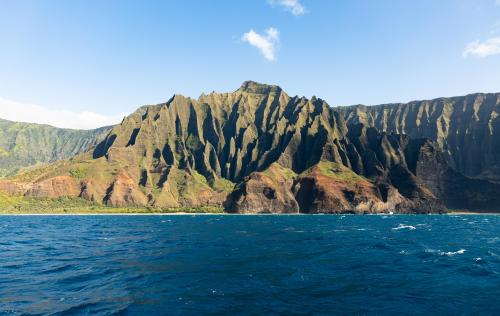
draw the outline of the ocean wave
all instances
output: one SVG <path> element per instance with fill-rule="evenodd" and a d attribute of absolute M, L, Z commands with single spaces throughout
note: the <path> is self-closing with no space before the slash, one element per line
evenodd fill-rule
<path fill-rule="evenodd" d="M 411 225 L 399 224 L 398 227 L 392 228 L 392 230 L 398 230 L 405 229 L 412 230 L 416 230 L 416 227 Z"/>
<path fill-rule="evenodd" d="M 463 254 L 467 251 L 464 249 L 460 249 L 460 250 L 452 252 L 442 252 L 444 251 L 439 252 L 440 255 L 445 256 L 453 256 L 457 254 Z"/>
<path fill-rule="evenodd" d="M 492 238 L 488 238 L 487 241 L 488 244 L 497 243 L 500 241 L 500 237 L 494 237 Z"/>
<path fill-rule="evenodd" d="M 449 252 L 439 250 L 431 249 L 425 249 L 424 252 L 427 253 L 442 256 L 446 256 L 450 257 L 459 254 L 464 254 L 466 251 L 466 249 L 460 249 L 456 251 L 447 251 Z"/>

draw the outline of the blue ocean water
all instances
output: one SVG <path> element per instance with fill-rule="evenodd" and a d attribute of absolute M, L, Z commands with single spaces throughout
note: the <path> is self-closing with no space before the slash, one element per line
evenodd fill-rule
<path fill-rule="evenodd" d="M 0 216 L 0 315 L 243 315 L 430 314 L 435 315 L 500 314 L 500 216 L 214 216 Z"/>

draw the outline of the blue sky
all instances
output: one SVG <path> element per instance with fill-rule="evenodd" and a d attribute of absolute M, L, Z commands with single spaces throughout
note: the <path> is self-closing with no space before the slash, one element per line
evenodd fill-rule
<path fill-rule="evenodd" d="M 0 117 L 45 123 L 64 127 L 87 128 L 119 121 L 121 117 L 141 105 L 165 102 L 176 92 L 196 98 L 203 92 L 236 90 L 244 80 L 253 80 L 280 85 L 291 95 L 319 96 L 333 105 L 373 104 L 467 94 L 473 92 L 500 92 L 500 0 L 262 0 L 244 1 L 204 0 L 154 1 L 96 0 L 52 1 L 0 0 Z"/>

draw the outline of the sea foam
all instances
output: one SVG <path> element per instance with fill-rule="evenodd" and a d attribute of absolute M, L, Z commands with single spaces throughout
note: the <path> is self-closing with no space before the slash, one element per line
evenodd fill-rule
<path fill-rule="evenodd" d="M 399 224 L 398 227 L 392 228 L 394 230 L 408 229 L 409 230 L 416 230 L 416 227 L 411 225 Z"/>

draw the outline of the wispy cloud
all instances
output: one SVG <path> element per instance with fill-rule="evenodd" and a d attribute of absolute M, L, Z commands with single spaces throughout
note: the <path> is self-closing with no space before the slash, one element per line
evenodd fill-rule
<path fill-rule="evenodd" d="M 472 56 L 482 58 L 498 54 L 500 54 L 500 37 L 494 37 L 488 39 L 484 41 L 477 41 L 471 42 L 467 44 L 463 53 L 463 56 L 466 57 Z"/>
<path fill-rule="evenodd" d="M 500 0 L 496 0 L 496 3 L 499 7 L 500 5 Z"/>
<path fill-rule="evenodd" d="M 15 121 L 44 124 L 50 125 L 63 128 L 86 129 L 90 129 L 119 123 L 126 114 L 123 114 L 108 116 L 92 112 L 75 112 L 67 110 L 60 110 L 50 109 L 40 105 L 21 103 L 1 98 L 0 99 L 0 118 Z"/>
<path fill-rule="evenodd" d="M 268 0 L 268 2 L 272 5 L 278 5 L 290 12 L 294 15 L 297 16 L 305 14 L 307 12 L 305 8 L 300 2 L 299 0 Z"/>
<path fill-rule="evenodd" d="M 259 50 L 266 60 L 271 61 L 276 61 L 276 54 L 277 46 L 279 42 L 279 31 L 273 27 L 269 27 L 265 32 L 265 34 L 260 34 L 256 32 L 252 29 L 248 32 L 243 34 L 242 40 L 259 49 Z"/>

